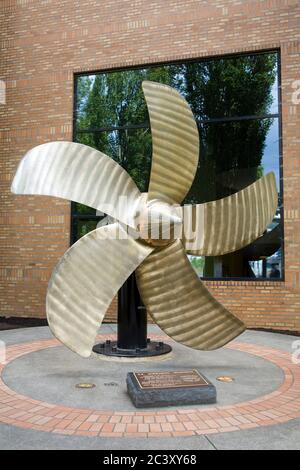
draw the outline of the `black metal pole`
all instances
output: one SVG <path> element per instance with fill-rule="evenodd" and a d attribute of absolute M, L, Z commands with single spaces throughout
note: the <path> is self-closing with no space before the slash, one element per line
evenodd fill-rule
<path fill-rule="evenodd" d="M 130 357 L 138 357 L 155 356 L 165 354 L 171 351 L 171 346 L 160 341 L 150 341 L 147 337 L 147 312 L 141 300 L 136 282 L 135 274 L 133 273 L 127 280 L 120 289 L 118 295 L 118 326 L 117 341 L 106 340 L 104 343 L 100 343 L 94 346 L 93 351 L 98 354 L 109 356 Z"/>
<path fill-rule="evenodd" d="M 118 296 L 118 330 L 117 345 L 118 349 L 127 350 L 138 350 L 147 348 L 147 315 L 146 310 L 142 303 L 136 282 L 135 273 L 132 273 L 119 291 Z"/>

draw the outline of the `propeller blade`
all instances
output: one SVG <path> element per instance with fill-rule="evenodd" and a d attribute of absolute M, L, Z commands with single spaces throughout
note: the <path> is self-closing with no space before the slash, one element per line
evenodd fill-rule
<path fill-rule="evenodd" d="M 214 201 L 202 204 L 186 206 L 182 209 L 184 223 L 183 244 L 187 253 L 197 256 L 218 256 L 238 250 L 248 245 L 261 236 L 265 232 L 267 225 L 271 223 L 277 210 L 278 201 L 278 197 L 274 173 L 270 173 L 244 189 L 228 197 Z"/>
<path fill-rule="evenodd" d="M 111 158 L 100 152 L 85 145 L 71 142 L 52 142 L 35 147 L 24 156 L 20 163 L 12 184 L 12 192 L 18 194 L 30 194 L 54 196 L 84 204 L 99 210 L 134 228 L 134 217 L 141 200 L 141 194 L 132 179 L 122 167 Z"/>
<path fill-rule="evenodd" d="M 198 277 L 189 262 L 181 242 L 178 240 L 164 248 L 155 251 L 140 265 L 136 272 L 139 291 L 149 314 L 158 325 L 168 335 L 178 342 L 195 349 L 208 350 L 216 349 L 226 344 L 245 330 L 245 324 L 222 306 L 210 293 Z"/>
<path fill-rule="evenodd" d="M 197 126 L 190 108 L 186 101 L 177 91 L 170 87 L 156 82 L 144 81 L 142 85 L 148 109 L 150 119 L 153 151 L 152 152 L 152 162 L 149 189 L 149 200 L 158 199 L 163 202 L 172 204 L 181 202 L 184 198 L 192 185 L 197 168 L 199 156 L 199 138 Z"/>
<path fill-rule="evenodd" d="M 70 349 L 84 357 L 90 356 L 98 330 L 108 307 L 120 288 L 129 276 L 148 255 L 152 252 L 152 248 L 128 235 L 119 223 L 115 223 L 92 231 L 77 241 L 64 255 L 56 267 L 49 282 L 46 302 L 47 316 L 50 329 L 57 338 Z"/>

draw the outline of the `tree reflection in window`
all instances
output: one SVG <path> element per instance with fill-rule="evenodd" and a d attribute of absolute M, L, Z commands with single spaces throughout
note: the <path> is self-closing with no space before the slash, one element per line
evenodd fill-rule
<path fill-rule="evenodd" d="M 80 75 L 76 77 L 75 140 L 100 150 L 113 158 L 128 171 L 141 191 L 147 191 L 151 165 L 151 135 L 147 110 L 141 87 L 142 80 L 153 80 L 173 86 L 186 98 L 192 109 L 198 124 L 201 144 L 199 166 L 193 185 L 183 203 L 200 203 L 225 197 L 236 192 L 250 184 L 269 171 L 275 171 L 278 190 L 280 190 L 280 135 L 278 95 L 278 52 L 256 54 L 228 57 L 107 72 L 90 75 Z M 198 275 L 205 278 L 259 278 L 282 279 L 282 235 L 281 212 L 279 207 L 274 221 L 261 238 L 239 252 L 218 257 L 190 257 L 191 262 Z M 73 241 L 95 227 L 99 219 L 94 210 L 78 204 L 73 204 L 72 218 L 73 222 Z"/>

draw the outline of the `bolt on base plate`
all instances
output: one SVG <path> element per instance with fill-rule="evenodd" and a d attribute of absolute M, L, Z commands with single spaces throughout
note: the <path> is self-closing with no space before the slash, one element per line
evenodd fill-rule
<path fill-rule="evenodd" d="M 97 344 L 93 348 L 93 352 L 104 355 L 108 356 L 123 357 L 148 357 L 161 355 L 169 353 L 173 349 L 169 345 L 162 342 L 152 341 L 148 338 L 147 341 L 147 348 L 138 349 L 140 348 L 132 349 L 122 349 L 117 347 L 117 341 L 106 340 L 106 342 Z"/>

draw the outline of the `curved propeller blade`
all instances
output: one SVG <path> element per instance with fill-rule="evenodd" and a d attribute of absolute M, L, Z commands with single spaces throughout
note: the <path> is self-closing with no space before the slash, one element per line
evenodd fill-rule
<path fill-rule="evenodd" d="M 183 212 L 184 227 L 183 242 L 187 253 L 197 256 L 218 256 L 238 250 L 248 245 L 259 237 L 265 232 L 267 225 L 271 223 L 277 210 L 278 201 L 278 197 L 274 173 L 270 173 L 244 189 L 228 197 L 214 201 L 202 204 L 186 206 L 182 208 Z"/>
<path fill-rule="evenodd" d="M 151 253 L 153 249 L 129 236 L 120 224 L 116 223 L 92 231 L 80 239 L 64 254 L 54 271 L 49 283 L 46 302 L 47 316 L 50 328 L 55 336 L 70 349 L 84 357 L 90 356 L 98 330 L 108 307 L 120 288 L 129 276 L 147 256 Z"/>
<path fill-rule="evenodd" d="M 181 202 L 184 198 L 192 185 L 197 168 L 199 156 L 199 139 L 198 130 L 191 109 L 185 100 L 177 91 L 170 87 L 156 82 L 144 81 L 142 85 L 148 109 L 150 119 L 153 151 L 152 152 L 152 162 L 149 189 L 149 200 L 155 199 L 172 204 Z"/>
<path fill-rule="evenodd" d="M 70 200 L 84 204 L 99 210 L 134 228 L 134 216 L 141 199 L 141 194 L 132 179 L 122 167 L 111 158 L 100 152 L 85 145 L 71 142 L 52 142 L 35 147 L 26 154 L 20 163 L 12 184 L 12 192 L 18 194 L 30 194 L 54 196 Z"/>
<path fill-rule="evenodd" d="M 225 309 L 210 293 L 198 277 L 190 264 L 180 241 L 175 241 L 174 243 L 151 254 L 139 267 L 136 272 L 139 290 L 148 312 L 159 326 L 171 337 L 178 342 L 195 349 L 212 350 L 221 347 L 233 339 L 245 330 L 245 326 L 242 321 Z"/>

